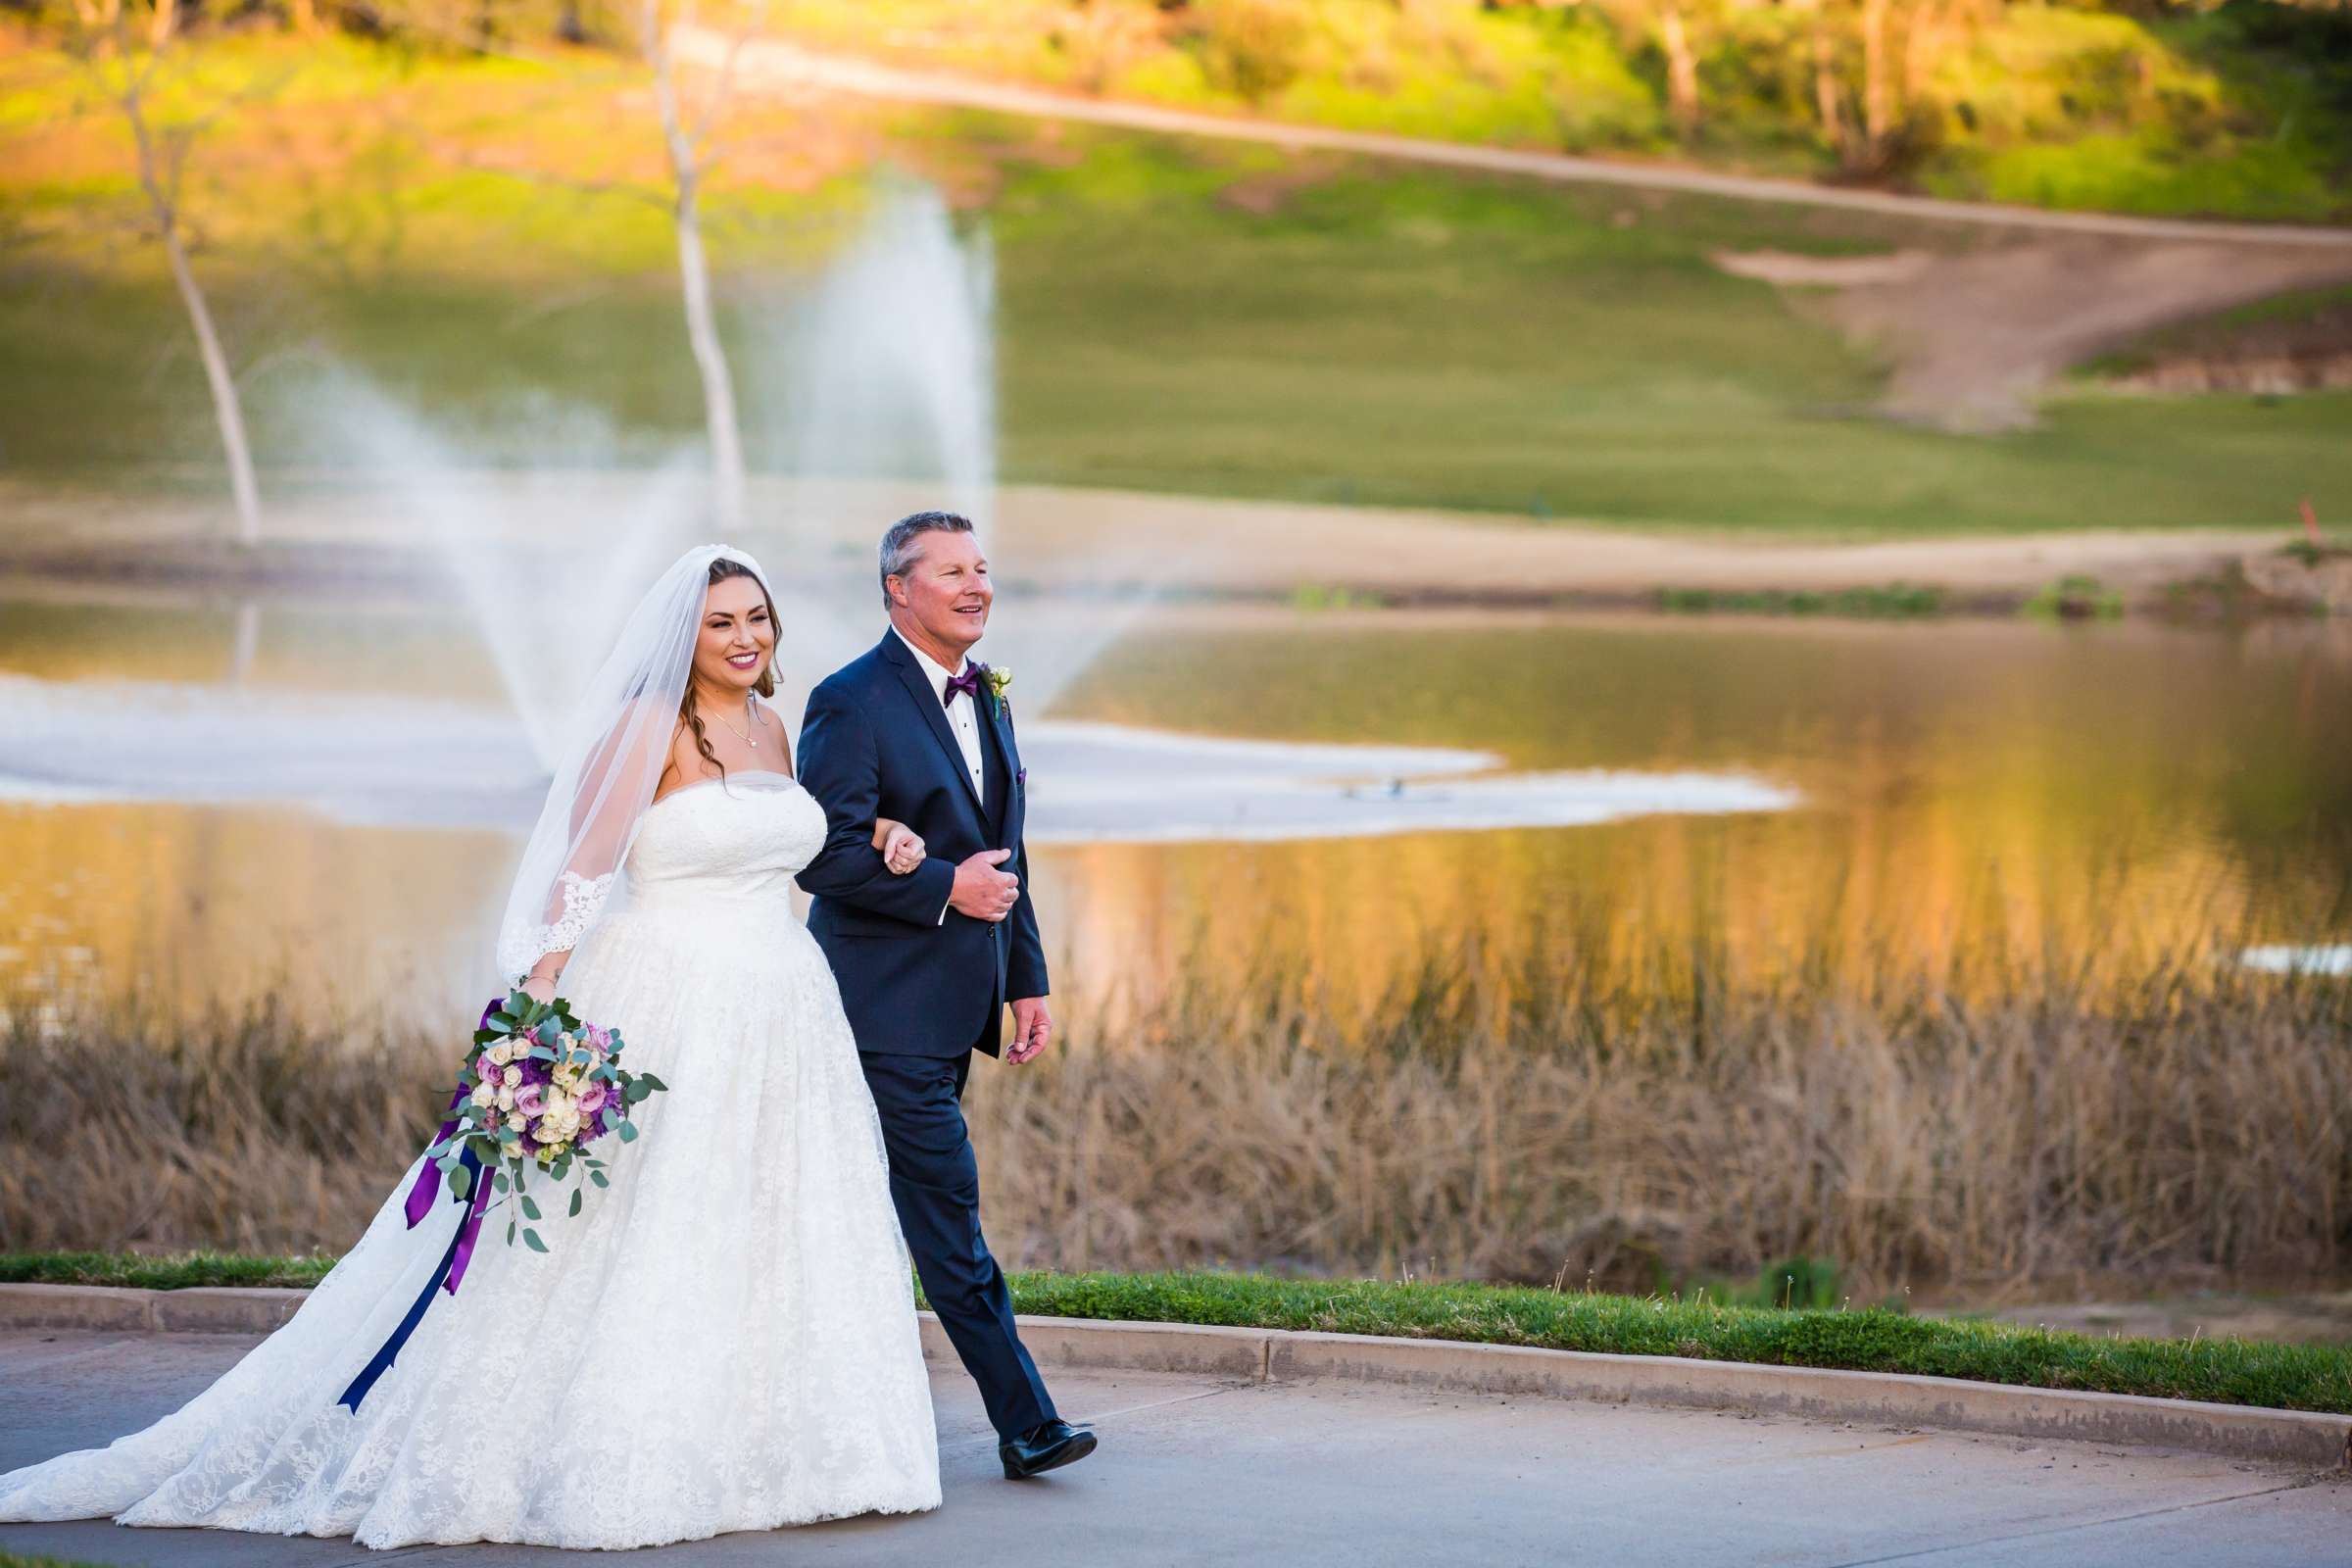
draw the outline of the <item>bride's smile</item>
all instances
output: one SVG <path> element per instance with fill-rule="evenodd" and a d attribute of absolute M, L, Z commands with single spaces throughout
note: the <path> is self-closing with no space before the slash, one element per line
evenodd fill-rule
<path fill-rule="evenodd" d="M 710 585 L 694 660 L 696 677 L 708 688 L 737 694 L 759 687 L 766 674 L 777 633 L 766 593 L 757 580 L 747 576 L 728 577 Z"/>

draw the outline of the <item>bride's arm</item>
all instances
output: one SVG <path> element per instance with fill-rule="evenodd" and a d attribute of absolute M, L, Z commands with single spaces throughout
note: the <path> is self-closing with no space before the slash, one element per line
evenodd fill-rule
<path fill-rule="evenodd" d="M 889 817 L 877 817 L 871 846 L 882 854 L 885 864 L 895 875 L 910 874 L 926 858 L 925 841 L 909 827 Z"/>
<path fill-rule="evenodd" d="M 876 745 L 854 702 L 821 684 L 810 696 L 800 738 L 800 770 L 805 786 L 826 810 L 828 831 L 824 845 L 796 878 L 804 889 L 816 896 L 837 899 L 858 908 L 925 926 L 937 925 L 953 891 L 955 867 L 943 861 L 921 860 L 908 875 L 893 875 L 871 842 L 880 817 L 880 766 Z"/>
<path fill-rule="evenodd" d="M 630 784 L 654 765 L 657 748 L 663 756 L 654 790 L 656 796 L 679 771 L 673 754 L 679 725 L 662 738 L 657 725 L 622 723 L 585 766 L 573 806 L 573 843 L 564 870 L 552 888 L 542 911 L 546 945 L 519 983 L 522 990 L 540 1001 L 551 1001 L 578 940 L 598 912 L 643 808 Z"/>

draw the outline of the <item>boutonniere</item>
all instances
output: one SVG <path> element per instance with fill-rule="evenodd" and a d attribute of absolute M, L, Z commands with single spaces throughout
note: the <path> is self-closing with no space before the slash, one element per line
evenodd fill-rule
<path fill-rule="evenodd" d="M 993 666 L 983 666 L 983 681 L 989 693 L 992 705 L 992 712 L 1001 717 L 1006 710 L 1007 701 L 1005 694 L 1012 678 L 1008 669 Z"/>

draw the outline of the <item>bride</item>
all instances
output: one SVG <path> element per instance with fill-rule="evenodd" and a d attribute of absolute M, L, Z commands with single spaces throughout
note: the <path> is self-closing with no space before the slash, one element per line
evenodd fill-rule
<path fill-rule="evenodd" d="M 941 1502 L 933 1414 L 879 1124 L 827 961 L 791 910 L 788 882 L 823 843 L 825 813 L 794 779 L 782 722 L 754 698 L 771 694 L 776 612 L 756 563 L 739 551 L 706 545 L 679 559 L 639 604 L 589 689 L 510 897 L 497 947 L 500 968 L 543 1000 L 560 985 L 580 1018 L 620 1030 L 630 1070 L 655 1072 L 669 1087 L 633 1108 L 641 1139 L 599 1143 L 612 1185 L 585 1188 L 581 1213 L 544 1225 L 548 1253 L 506 1245 L 495 1213 L 455 1295 L 437 1292 L 391 1369 L 351 1409 L 338 1400 L 430 1280 L 463 1211 L 446 1197 L 412 1230 L 403 1204 L 425 1160 L 414 1162 L 359 1240 L 291 1318 L 201 1395 L 146 1430 L 0 1476 L 0 1521 L 111 1516 L 119 1523 L 354 1538 L 368 1547 L 491 1542 L 618 1549 L 871 1512 L 926 1511 Z M 921 844 L 897 823 L 879 822 L 875 841 L 896 872 L 919 862 Z"/>

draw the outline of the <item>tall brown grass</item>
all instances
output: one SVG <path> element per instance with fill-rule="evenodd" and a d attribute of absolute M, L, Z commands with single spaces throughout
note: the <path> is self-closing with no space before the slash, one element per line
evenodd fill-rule
<path fill-rule="evenodd" d="M 1499 965 L 1475 945 L 1432 956 L 1369 1008 L 1327 1007 L 1310 978 L 1193 970 L 1149 1004 L 1090 1008 L 1067 1020 L 1068 1047 L 1036 1066 L 978 1068 L 966 1107 L 981 1152 L 991 1237 L 1008 1266 L 1143 1269 L 1218 1265 L 1653 1286 L 1741 1274 L 1791 1254 L 1836 1258 L 1858 1293 L 1910 1285 L 2333 1277 L 2352 1267 L 2352 982 L 2253 976 L 2196 955 L 2090 983 L 2050 965 L 1998 980 L 1834 979 L 1826 966 L 1796 964 L 1781 980 L 1734 985 L 1705 954 L 1629 973 L 1541 941 Z M 453 1052 L 445 1040 L 348 1033 L 276 1005 L 178 1021 L 94 1002 L 39 1017 L 21 1009 L 0 1042 L 0 1249 L 212 1246 L 271 1251 L 347 1246 L 429 1131 Z"/>

